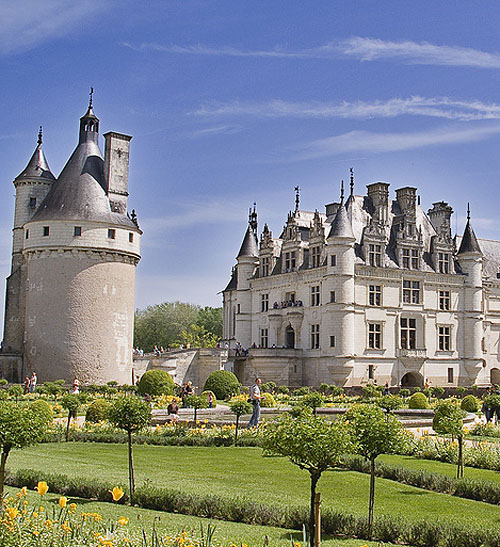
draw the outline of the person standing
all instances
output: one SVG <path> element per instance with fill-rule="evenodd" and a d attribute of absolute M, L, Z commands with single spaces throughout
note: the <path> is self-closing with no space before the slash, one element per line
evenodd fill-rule
<path fill-rule="evenodd" d="M 250 420 L 248 424 L 247 429 L 253 427 L 257 427 L 260 419 L 260 405 L 261 401 L 264 397 L 262 396 L 260 391 L 261 379 L 257 377 L 254 384 L 250 387 L 249 398 L 253 406 L 253 412 Z"/>
<path fill-rule="evenodd" d="M 30 379 L 29 390 L 30 393 L 35 393 L 36 389 L 37 381 L 37 376 L 34 370 Z"/>

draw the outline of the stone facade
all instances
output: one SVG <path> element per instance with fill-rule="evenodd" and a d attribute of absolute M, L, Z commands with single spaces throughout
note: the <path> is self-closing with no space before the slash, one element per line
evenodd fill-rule
<path fill-rule="evenodd" d="M 397 385 L 423 385 L 426 379 L 432 386 L 484 385 L 500 382 L 500 242 L 476 239 L 469 218 L 463 237 L 451 237 L 451 208 L 446 202 L 436 202 L 426 214 L 421 207 L 415 187 L 398 189 L 394 200 L 389 199 L 389 183 L 371 183 L 365 196 L 354 195 L 354 182 L 351 178 L 351 193 L 347 200 L 327 205 L 325 213 L 302 211 L 298 206 L 291 212 L 279 238 L 274 238 L 266 224 L 258 242 L 256 212 L 251 212 L 248 229 L 229 283 L 224 292 L 224 341 L 228 344 L 235 373 L 244 384 L 256 377 L 279 384 L 317 386 L 323 382 L 345 386 L 355 386 L 370 383 Z"/>
<path fill-rule="evenodd" d="M 134 304 L 135 268 L 140 259 L 140 230 L 134 213 L 127 215 L 129 145 L 131 137 L 117 133 L 106 133 L 106 154 L 103 159 L 99 149 L 99 122 L 90 103 L 87 113 L 81 119 L 78 145 L 57 180 L 51 173 L 42 149 L 42 138 L 40 133 L 37 147 L 25 170 L 14 180 L 16 199 L 13 238 L 12 270 L 7 282 L 3 351 L 0 355 L 0 374 L 16 382 L 35 371 L 40 381 L 63 379 L 70 381 L 76 376 L 81 382 L 102 383 L 113 380 L 123 383 L 132 383 L 132 356 Z"/>

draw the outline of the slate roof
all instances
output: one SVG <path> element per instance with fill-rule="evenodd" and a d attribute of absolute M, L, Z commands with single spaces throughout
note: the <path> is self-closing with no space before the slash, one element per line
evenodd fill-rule
<path fill-rule="evenodd" d="M 327 238 L 349 238 L 354 239 L 354 234 L 352 228 L 351 222 L 348 216 L 346 208 L 342 200 L 334 219 L 331 224 L 330 231 Z"/>
<path fill-rule="evenodd" d="M 245 257 L 258 257 L 259 255 L 258 244 L 254 234 L 251 227 L 248 226 L 239 252 L 236 258 Z"/>
<path fill-rule="evenodd" d="M 42 147 L 41 139 L 39 138 L 38 144 L 32 156 L 24 170 L 17 176 L 15 180 L 23 178 L 41 178 L 49 180 L 56 180 L 50 169 L 44 153 Z"/>
<path fill-rule="evenodd" d="M 468 220 L 466 225 L 459 249 L 458 254 L 467 253 L 477 253 L 482 254 L 482 252 L 476 237 L 469 220 Z"/>

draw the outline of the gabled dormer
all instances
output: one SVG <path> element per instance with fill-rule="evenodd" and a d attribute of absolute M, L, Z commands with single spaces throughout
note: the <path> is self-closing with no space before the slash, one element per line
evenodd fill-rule
<path fill-rule="evenodd" d="M 415 270 L 420 270 L 422 266 L 423 244 L 422 232 L 420 228 L 417 224 L 417 203 L 416 188 L 406 187 L 396 190 L 396 213 L 394 217 L 392 229 L 393 233 L 393 239 L 395 243 L 395 255 L 398 263 L 401 268 Z"/>
<path fill-rule="evenodd" d="M 453 257 L 456 251 L 454 241 L 451 235 L 451 217 L 453 210 L 449 204 L 443 201 L 434 203 L 432 209 L 429 209 L 428 214 L 429 219 L 437 234 L 431 237 L 430 250 L 432 262 L 435 271 L 441 273 L 454 273 L 454 264 Z"/>
<path fill-rule="evenodd" d="M 295 271 L 303 264 L 305 251 L 308 241 L 304 238 L 303 240 L 303 232 L 300 228 L 296 218 L 298 211 L 288 213 L 287 223 L 284 226 L 281 238 L 283 240 L 281 252 L 281 273 L 287 273 Z"/>
<path fill-rule="evenodd" d="M 266 277 L 272 274 L 275 268 L 278 257 L 279 257 L 281 244 L 279 240 L 273 239 L 272 233 L 267 224 L 265 224 L 260 239 L 259 264 L 259 277 Z"/>
<path fill-rule="evenodd" d="M 325 260 L 325 229 L 319 212 L 316 210 L 314 214 L 313 220 L 310 225 L 309 242 L 309 268 L 315 268 L 323 265 Z"/>

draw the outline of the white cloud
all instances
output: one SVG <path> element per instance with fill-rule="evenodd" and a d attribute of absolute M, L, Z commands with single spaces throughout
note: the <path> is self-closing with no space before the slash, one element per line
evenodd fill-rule
<path fill-rule="evenodd" d="M 500 133 L 500 124 L 488 127 L 462 128 L 442 128 L 429 131 L 410 133 L 373 133 L 365 131 L 354 131 L 332 137 L 313 141 L 300 147 L 300 152 L 292 158 L 299 160 L 335 156 L 343 153 L 362 152 L 377 153 L 401 151 L 432 146 L 439 146 L 479 141 Z"/>
<path fill-rule="evenodd" d="M 91 0 L 12 0 L 1 2 L 0 7 L 0 53 L 6 54 L 29 50 L 39 44 L 66 34 L 72 31 L 76 25 L 80 25 L 84 31 L 83 22 L 88 22 L 89 17 L 109 7 L 110 2 L 95 2 Z"/>
<path fill-rule="evenodd" d="M 406 98 L 393 98 L 386 101 L 377 101 L 371 102 L 359 101 L 351 102 L 345 101 L 339 104 L 316 102 L 289 102 L 281 100 L 274 100 L 261 103 L 244 103 L 238 102 L 205 104 L 194 113 L 201 116 L 235 116 L 242 115 L 275 118 L 287 117 L 306 118 L 337 118 L 352 119 L 389 118 L 404 115 L 435 117 L 453 120 L 467 121 L 493 119 L 500 119 L 500 105 L 493 103 L 484 103 L 480 101 L 464 101 L 441 97 L 428 98 L 417 96 Z"/>
<path fill-rule="evenodd" d="M 465 66 L 479 68 L 487 68 L 491 69 L 500 68 L 500 53 L 491 53 L 474 49 L 455 46 L 437 45 L 426 42 L 419 43 L 411 41 L 394 42 L 371 38 L 353 37 L 342 42 L 336 47 L 326 46 L 326 51 L 337 50 L 348 56 L 354 57 L 362 61 L 371 61 L 383 59 L 401 60 L 410 64 L 442 65 L 451 66 Z"/>
<path fill-rule="evenodd" d="M 218 126 L 202 128 L 196 130 L 192 132 L 189 136 L 193 138 L 208 136 L 223 134 L 234 134 L 240 132 L 242 128 L 240 126 L 230 125 L 221 125 L 223 126 Z"/>

